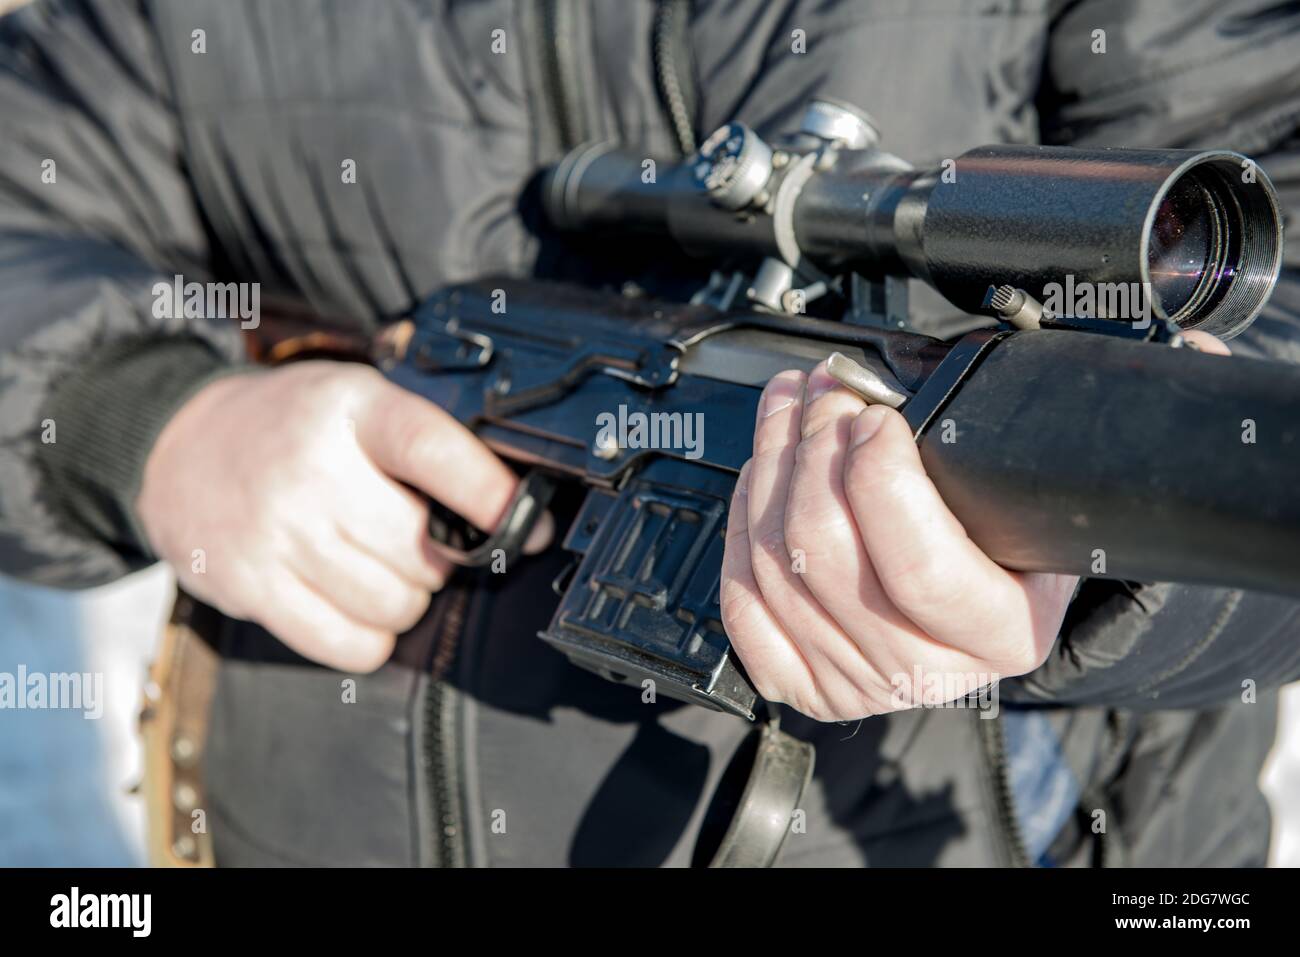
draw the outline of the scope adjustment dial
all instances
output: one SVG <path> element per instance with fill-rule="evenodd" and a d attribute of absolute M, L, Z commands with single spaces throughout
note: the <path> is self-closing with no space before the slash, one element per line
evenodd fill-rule
<path fill-rule="evenodd" d="M 737 211 L 749 206 L 762 194 L 773 172 L 772 149 L 753 131 L 742 123 L 734 122 L 721 127 L 708 137 L 699 149 L 691 165 L 694 179 L 716 205 L 729 210 Z"/>

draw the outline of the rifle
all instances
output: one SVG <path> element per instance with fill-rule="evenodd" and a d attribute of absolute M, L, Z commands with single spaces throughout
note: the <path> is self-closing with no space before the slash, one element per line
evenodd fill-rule
<path fill-rule="evenodd" d="M 394 381 L 444 406 L 501 455 L 527 471 L 501 525 L 490 537 L 436 512 L 431 530 L 461 565 L 512 561 L 561 481 L 582 482 L 587 495 L 562 544 L 576 559 L 543 640 L 604 677 L 752 719 L 760 701 L 726 640 L 718 602 L 726 509 L 738 471 L 749 457 L 757 401 L 768 378 L 786 368 L 810 369 L 829 356 L 865 397 L 900 407 L 915 435 L 925 467 L 972 540 L 1005 568 L 1132 580 L 1193 582 L 1300 594 L 1300 498 L 1290 488 L 1300 456 L 1300 371 L 1279 362 L 1205 356 L 1183 347 L 1182 329 L 1203 329 L 1226 338 L 1245 330 L 1265 303 L 1280 271 L 1282 238 L 1278 198 L 1264 173 L 1236 152 L 983 146 L 931 170 L 917 170 L 881 150 L 871 119 L 848 103 L 813 101 L 799 131 L 770 145 L 739 122 L 722 127 L 683 163 L 662 164 L 604 143 L 580 146 L 547 173 L 542 185 L 546 214 L 555 227 L 584 235 L 657 236 L 720 267 L 689 303 L 522 279 L 488 279 L 438 291 L 389 342 L 379 364 Z M 988 314 L 997 323 L 948 343 L 908 328 L 906 277 L 922 279 L 962 312 Z"/>

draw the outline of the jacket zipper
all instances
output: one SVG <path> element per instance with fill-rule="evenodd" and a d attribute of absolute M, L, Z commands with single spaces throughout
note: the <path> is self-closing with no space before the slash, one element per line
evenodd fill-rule
<path fill-rule="evenodd" d="M 433 654 L 424 713 L 424 738 L 434 826 L 433 865 L 437 867 L 466 867 L 465 815 L 462 800 L 459 693 L 448 680 L 464 630 L 470 587 L 462 583 L 449 588 Z M 572 48 L 580 17 L 586 15 L 581 0 L 544 0 L 539 44 L 544 73 L 543 96 L 560 138 L 562 150 L 569 150 L 589 137 L 580 83 L 572 72 L 577 66 Z M 669 79 L 672 89 L 680 91 L 680 80 L 675 76 L 678 59 L 668 37 L 669 22 L 661 17 L 656 29 L 655 56 L 659 83 Z M 670 16 L 672 6 L 681 17 L 687 5 L 664 4 L 664 11 Z"/>
<path fill-rule="evenodd" d="M 430 851 L 433 867 L 467 867 L 465 823 L 462 788 L 461 712 L 458 692 L 449 680 L 464 632 L 471 585 L 462 581 L 450 584 L 442 599 L 442 609 L 431 659 L 423 712 L 424 756 L 428 778 L 433 832 Z M 582 117 L 576 114 L 578 100 L 566 77 L 563 62 L 578 9 L 572 0 L 545 0 L 538 37 L 539 51 L 544 70 L 543 94 L 549 119 L 557 125 L 563 150 L 575 146 L 585 131 Z"/>
<path fill-rule="evenodd" d="M 425 761 L 429 779 L 433 822 L 432 865 L 436 867 L 466 867 L 464 824 L 461 789 L 459 694 L 449 679 L 464 629 L 469 596 L 468 586 L 462 583 L 449 586 L 439 624 L 430 666 L 430 676 L 424 703 L 424 727 Z"/>
<path fill-rule="evenodd" d="M 989 719 L 977 708 L 974 713 L 985 755 L 991 774 L 991 790 L 1001 854 L 1004 866 L 1017 867 L 1027 867 L 1031 866 L 1024 843 L 1022 830 L 1015 809 L 1009 774 L 1005 728 L 1001 715 Z"/>
<path fill-rule="evenodd" d="M 543 94 L 549 105 L 549 117 L 558 130 L 561 151 L 568 151 L 592 136 L 587 127 L 581 83 L 574 73 L 581 63 L 574 47 L 580 19 L 586 15 L 581 0 L 545 0 L 542 11 L 542 35 L 539 39 L 545 78 Z"/>

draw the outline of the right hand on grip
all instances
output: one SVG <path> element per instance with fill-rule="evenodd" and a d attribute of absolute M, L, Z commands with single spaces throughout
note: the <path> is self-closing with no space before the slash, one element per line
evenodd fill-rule
<path fill-rule="evenodd" d="M 367 366 L 321 361 L 229 376 L 205 386 L 182 406 L 158 437 L 147 463 L 135 509 L 154 553 L 174 566 L 181 587 L 229 616 L 258 622 L 299 654 L 338 670 L 368 673 L 390 656 L 397 635 L 417 623 L 451 571 L 427 535 L 428 509 L 408 486 L 423 492 L 485 530 L 494 528 L 517 484 L 514 473 L 465 428 L 437 406 L 398 387 Z M 553 531 L 546 515 L 530 537 L 527 552 L 544 548 Z"/>

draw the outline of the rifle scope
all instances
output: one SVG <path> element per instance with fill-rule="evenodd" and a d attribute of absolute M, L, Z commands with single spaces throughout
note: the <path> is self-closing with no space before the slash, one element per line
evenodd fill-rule
<path fill-rule="evenodd" d="M 780 260 L 806 279 L 852 271 L 867 276 L 914 276 L 933 286 L 957 307 L 972 313 L 985 308 L 988 289 L 1009 284 L 1043 300 L 1056 315 L 1133 320 L 1140 317 L 1167 319 L 1229 339 L 1245 329 L 1260 311 L 1279 275 L 1282 243 L 1281 215 L 1275 189 L 1261 169 L 1236 152 L 997 145 L 979 147 L 930 169 L 918 170 L 876 147 L 878 136 L 868 116 L 840 101 L 818 100 L 811 104 L 801 132 L 770 146 L 743 124 L 731 123 L 712 134 L 695 155 L 668 168 L 606 142 L 577 147 L 549 172 L 542 190 L 548 217 L 557 228 L 576 231 L 631 230 L 667 235 L 689 253 L 707 255 L 732 252 Z"/>

